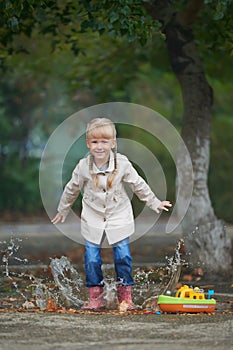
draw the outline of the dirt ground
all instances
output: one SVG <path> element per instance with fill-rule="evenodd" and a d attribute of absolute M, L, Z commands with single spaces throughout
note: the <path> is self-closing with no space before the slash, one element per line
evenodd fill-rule
<path fill-rule="evenodd" d="M 0 315 L 0 350 L 46 350 L 55 349 L 60 350 L 93 349 L 110 350 L 147 350 L 156 349 L 167 350 L 200 349 L 211 350 L 215 349 L 228 350 L 232 348 L 233 344 L 233 314 L 228 314 L 202 315 L 198 314 L 194 315 L 170 315 L 166 314 L 162 315 L 126 315 L 122 316 L 104 315 L 88 315 L 36 313 L 5 313 Z"/>

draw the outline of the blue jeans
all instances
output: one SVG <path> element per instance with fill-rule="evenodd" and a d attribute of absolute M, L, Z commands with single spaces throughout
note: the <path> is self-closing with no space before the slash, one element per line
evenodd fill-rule
<path fill-rule="evenodd" d="M 129 240 L 128 238 L 119 242 L 113 246 L 114 261 L 116 276 L 116 280 L 121 282 L 122 285 L 126 286 L 135 284 L 132 276 L 132 258 L 130 253 Z M 85 252 L 84 257 L 86 276 L 86 286 L 89 287 L 98 286 L 102 285 L 103 277 L 101 266 L 102 266 L 102 262 L 100 254 L 101 245 L 96 244 L 86 241 Z"/>

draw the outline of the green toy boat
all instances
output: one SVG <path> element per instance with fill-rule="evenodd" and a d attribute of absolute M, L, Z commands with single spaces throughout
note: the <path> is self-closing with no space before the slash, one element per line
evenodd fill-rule
<path fill-rule="evenodd" d="M 158 304 L 161 311 L 169 313 L 176 313 L 180 312 L 191 313 L 200 313 L 198 312 L 207 313 L 213 313 L 215 309 L 216 305 L 216 300 L 210 297 L 213 293 L 213 291 L 209 291 L 208 298 L 207 300 L 205 297 L 204 291 L 198 287 L 192 288 L 186 285 L 184 285 L 177 291 L 175 296 L 163 295 L 159 295 L 158 300 Z"/>

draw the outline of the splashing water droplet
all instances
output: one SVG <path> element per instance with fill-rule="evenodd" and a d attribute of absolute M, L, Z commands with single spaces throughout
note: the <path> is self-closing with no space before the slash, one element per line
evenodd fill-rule
<path fill-rule="evenodd" d="M 77 271 L 73 268 L 66 256 L 63 256 L 60 258 L 51 259 L 50 266 L 54 280 L 60 291 L 63 297 L 66 301 L 68 305 L 66 306 L 74 305 L 79 308 L 84 302 L 77 296 L 80 294 L 80 288 L 83 284 L 82 278 Z"/>
<path fill-rule="evenodd" d="M 112 278 L 105 278 L 102 282 L 102 283 L 104 286 L 103 298 L 105 299 L 107 309 L 115 309 L 118 303 L 117 294 L 117 286 L 121 284 L 123 282 L 121 281 L 116 281 Z"/>
<path fill-rule="evenodd" d="M 42 310 L 46 309 L 47 301 L 48 297 L 48 293 L 46 293 L 46 290 L 43 284 L 41 283 L 40 283 L 37 285 L 36 286 L 34 294 L 36 299 L 36 305 Z"/>

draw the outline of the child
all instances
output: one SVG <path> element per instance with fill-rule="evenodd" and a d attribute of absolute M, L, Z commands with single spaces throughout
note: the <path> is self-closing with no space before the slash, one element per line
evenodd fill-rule
<path fill-rule="evenodd" d="M 86 144 L 90 151 L 90 155 L 80 160 L 73 172 L 71 180 L 67 184 L 61 197 L 56 216 L 52 220 L 53 225 L 64 221 L 71 207 L 83 188 L 81 222 L 81 232 L 85 240 L 85 252 L 84 256 L 86 277 L 86 283 L 89 293 L 89 300 L 84 304 L 83 308 L 94 310 L 98 310 L 104 307 L 103 290 L 103 276 L 101 268 L 102 263 L 100 255 L 101 245 L 105 236 L 113 249 L 116 278 L 119 283 L 117 292 L 119 304 L 124 302 L 128 310 L 133 310 L 135 307 L 132 301 L 132 294 L 131 290 L 134 283 L 132 276 L 132 260 L 129 245 L 129 236 L 134 233 L 134 218 L 131 203 L 124 189 L 124 183 L 128 184 L 136 195 L 158 214 L 160 210 L 167 210 L 172 206 L 169 201 L 160 201 L 145 182 L 138 174 L 128 159 L 123 155 L 117 153 L 116 134 L 115 126 L 111 120 L 104 118 L 95 118 L 87 125 L 86 136 Z"/>

